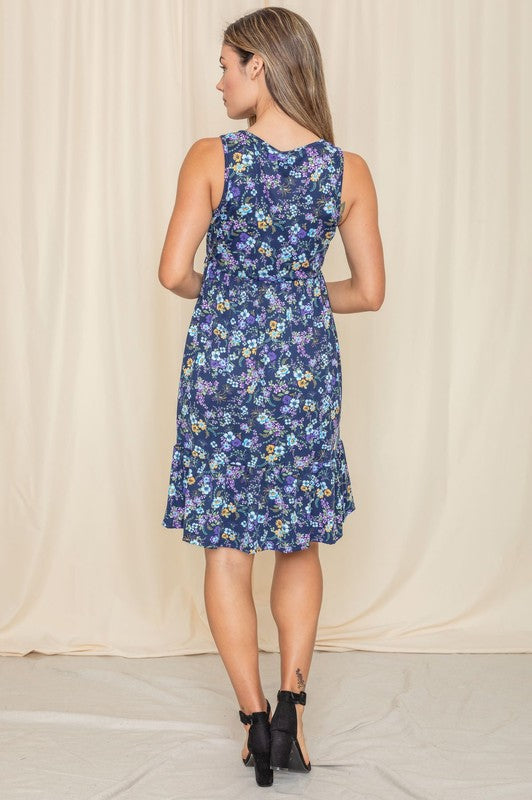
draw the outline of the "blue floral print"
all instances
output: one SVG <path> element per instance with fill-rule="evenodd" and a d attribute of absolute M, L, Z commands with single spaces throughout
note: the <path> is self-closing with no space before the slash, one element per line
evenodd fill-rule
<path fill-rule="evenodd" d="M 344 445 L 340 436 L 342 377 L 338 336 L 321 267 L 339 221 L 344 151 L 324 139 L 287 151 L 279 150 L 245 128 L 221 135 L 226 163 L 222 200 L 215 210 L 207 233 L 203 283 L 192 314 L 184 348 L 177 401 L 177 438 L 173 447 L 167 503 L 162 526 L 183 529 L 182 540 L 205 548 L 230 547 L 251 553 L 267 550 L 291 552 L 307 548 L 312 541 L 333 544 L 341 537 L 344 518 L 355 509 Z"/>

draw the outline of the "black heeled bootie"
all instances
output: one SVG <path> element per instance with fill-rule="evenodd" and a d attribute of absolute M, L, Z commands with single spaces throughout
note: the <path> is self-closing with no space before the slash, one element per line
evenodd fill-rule
<path fill-rule="evenodd" d="M 267 710 L 256 712 L 246 715 L 243 711 L 239 710 L 240 721 L 244 724 L 250 724 L 247 745 L 249 752 L 246 758 L 242 758 L 244 766 L 254 766 L 256 782 L 260 786 L 270 786 L 273 782 L 273 771 L 270 766 L 270 726 L 269 717 L 271 709 L 269 701 L 267 699 Z"/>
<path fill-rule="evenodd" d="M 304 758 L 297 737 L 297 714 L 294 703 L 306 704 L 306 693 L 302 691 L 298 693 L 286 690 L 279 690 L 277 694 L 278 703 L 273 715 L 270 728 L 271 737 L 270 762 L 272 768 L 278 770 L 302 771 L 307 772 L 311 770 L 311 762 L 305 763 Z"/>

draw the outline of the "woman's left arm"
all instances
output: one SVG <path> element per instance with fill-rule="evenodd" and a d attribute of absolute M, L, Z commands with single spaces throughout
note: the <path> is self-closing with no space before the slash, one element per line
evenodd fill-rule
<path fill-rule="evenodd" d="M 175 203 L 169 224 L 159 264 L 158 279 L 163 286 L 181 297 L 192 299 L 198 297 L 203 280 L 203 274 L 194 269 L 194 260 L 197 250 L 207 231 L 212 218 L 210 173 L 215 155 L 212 138 L 204 138 L 195 142 L 190 148 L 184 159 L 179 173 Z"/>

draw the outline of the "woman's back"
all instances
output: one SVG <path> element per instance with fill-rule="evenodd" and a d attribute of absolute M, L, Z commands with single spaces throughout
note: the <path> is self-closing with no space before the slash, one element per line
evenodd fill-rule
<path fill-rule="evenodd" d="M 224 188 L 221 200 L 214 212 L 207 239 L 206 266 L 211 258 L 216 261 L 220 247 L 227 245 L 232 252 L 236 235 L 243 244 L 245 235 L 249 237 L 246 247 L 236 248 L 237 263 L 228 264 L 223 271 L 244 277 L 271 278 L 278 280 L 306 279 L 310 275 L 317 275 L 329 244 L 334 235 L 340 212 L 340 196 L 343 172 L 343 150 L 322 139 L 287 151 L 279 150 L 250 131 L 240 130 L 221 135 L 225 160 Z"/>

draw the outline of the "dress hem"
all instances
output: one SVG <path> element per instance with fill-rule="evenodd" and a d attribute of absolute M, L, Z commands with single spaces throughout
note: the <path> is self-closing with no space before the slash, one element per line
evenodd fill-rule
<path fill-rule="evenodd" d="M 194 452 L 176 443 L 173 448 L 171 475 L 166 510 L 161 524 L 167 530 L 183 530 L 183 541 L 210 549 L 226 546 L 249 553 L 271 550 L 291 552 L 308 548 L 311 541 L 333 545 L 343 534 L 343 523 L 347 515 L 356 509 L 343 443 L 340 437 L 333 451 L 317 453 L 315 461 L 302 468 L 297 468 L 293 464 L 255 468 L 245 464 L 232 462 L 215 469 L 216 459 L 201 458 Z"/>
<path fill-rule="evenodd" d="M 183 542 L 208 549 L 218 549 L 222 547 L 239 550 L 247 554 L 255 554 L 261 552 L 285 552 L 283 553 L 297 552 L 308 549 L 311 543 L 316 542 L 320 544 L 333 545 L 339 541 L 344 535 L 342 530 L 333 540 L 322 539 L 311 536 L 307 545 L 295 546 L 291 544 L 291 549 L 286 549 L 279 547 L 271 547 L 251 549 L 246 549 L 238 546 L 238 544 L 229 540 L 224 544 L 220 543 L 211 545 L 204 544 L 193 538 L 187 538 L 184 533 L 181 538 Z M 161 524 L 167 532 L 180 530 L 184 530 L 183 525 L 168 525 L 163 521 Z M 354 512 L 357 508 L 354 504 L 353 507 L 347 507 L 341 524 L 343 524 L 348 515 Z"/>

